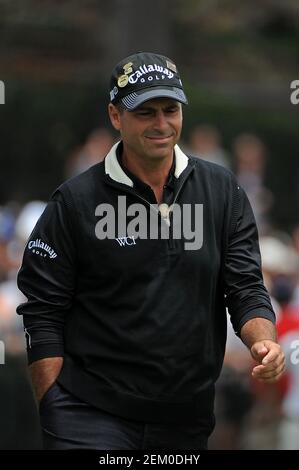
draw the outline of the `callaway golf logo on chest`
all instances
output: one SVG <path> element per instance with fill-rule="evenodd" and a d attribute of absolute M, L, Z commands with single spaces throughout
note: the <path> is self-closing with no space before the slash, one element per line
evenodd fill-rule
<path fill-rule="evenodd" d="M 28 245 L 28 249 L 32 251 L 32 253 L 33 253 L 40 256 L 44 258 L 49 257 L 53 259 L 57 257 L 57 253 L 47 244 L 40 239 L 35 239 L 37 240 L 33 240 L 29 241 Z"/>

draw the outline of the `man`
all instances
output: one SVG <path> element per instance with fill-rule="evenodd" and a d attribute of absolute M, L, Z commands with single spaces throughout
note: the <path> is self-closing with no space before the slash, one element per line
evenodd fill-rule
<path fill-rule="evenodd" d="M 100 449 L 205 449 L 214 425 L 214 384 L 221 370 L 226 340 L 226 304 L 229 310 L 236 333 L 241 336 L 257 363 L 252 372 L 257 379 L 272 383 L 279 378 L 284 368 L 284 357 L 277 342 L 272 307 L 262 280 L 256 227 L 248 200 L 230 172 L 219 166 L 186 156 L 177 145 L 182 130 L 182 107 L 187 101 L 176 66 L 170 59 L 154 53 L 138 53 L 124 59 L 114 69 L 111 77 L 109 113 L 112 124 L 121 133 L 121 141 L 113 147 L 103 162 L 65 183 L 56 190 L 28 241 L 17 283 L 29 301 L 19 306 L 18 313 L 23 315 L 28 347 L 28 356 L 34 388 L 38 401 L 46 449 L 95 448 Z"/>

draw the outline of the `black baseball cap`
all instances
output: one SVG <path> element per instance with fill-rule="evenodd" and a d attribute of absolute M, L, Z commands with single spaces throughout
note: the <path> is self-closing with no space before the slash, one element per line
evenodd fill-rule
<path fill-rule="evenodd" d="M 184 92 L 182 82 L 178 73 L 177 68 L 173 61 L 167 57 L 158 54 L 146 52 L 139 52 L 125 58 L 116 65 L 113 70 L 110 82 L 110 102 L 114 104 L 120 103 L 127 110 L 133 110 L 145 102 L 151 99 L 164 97 L 171 98 L 184 104 L 188 104 L 186 96 Z"/>

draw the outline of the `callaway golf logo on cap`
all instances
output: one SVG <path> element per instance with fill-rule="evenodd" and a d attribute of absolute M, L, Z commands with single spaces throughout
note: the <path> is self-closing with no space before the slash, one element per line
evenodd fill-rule
<path fill-rule="evenodd" d="M 181 80 L 178 73 L 176 65 L 168 58 L 164 56 L 152 53 L 139 52 L 124 59 L 116 65 L 112 73 L 110 84 L 110 101 L 114 104 L 121 103 L 122 106 L 128 110 L 132 110 L 151 98 L 165 97 L 171 98 L 184 104 L 187 104 L 187 99 L 184 92 Z"/>

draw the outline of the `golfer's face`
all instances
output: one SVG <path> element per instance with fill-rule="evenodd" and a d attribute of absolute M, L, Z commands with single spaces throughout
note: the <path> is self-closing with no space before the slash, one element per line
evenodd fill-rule
<path fill-rule="evenodd" d="M 124 111 L 119 114 L 119 128 L 125 148 L 132 153 L 147 159 L 162 159 L 173 155 L 173 148 L 179 139 L 182 127 L 182 108 L 180 103 L 172 99 L 167 98 L 151 99 L 140 106 L 133 111 Z"/>

